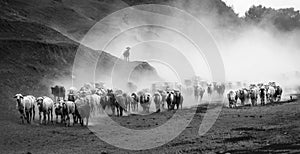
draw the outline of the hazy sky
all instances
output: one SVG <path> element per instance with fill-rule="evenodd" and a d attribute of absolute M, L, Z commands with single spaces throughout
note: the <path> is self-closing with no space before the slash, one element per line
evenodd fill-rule
<path fill-rule="evenodd" d="M 288 8 L 293 7 L 297 10 L 300 10 L 300 0 L 223 0 L 227 5 L 232 6 L 233 6 L 235 12 L 239 14 L 240 16 L 244 16 L 245 12 L 253 5 L 260 5 L 260 4 L 267 7 L 270 7 L 278 9 L 279 8 Z"/>

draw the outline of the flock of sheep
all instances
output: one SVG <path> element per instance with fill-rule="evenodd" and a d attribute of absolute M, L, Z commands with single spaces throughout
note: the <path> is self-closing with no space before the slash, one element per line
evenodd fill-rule
<path fill-rule="evenodd" d="M 276 101 L 278 101 L 277 102 L 281 100 L 282 93 L 283 91 L 281 87 L 275 84 L 277 83 L 273 82 L 270 82 L 267 84 L 262 84 L 262 83 L 255 85 L 257 84 L 252 84 L 248 87 L 250 88 L 244 88 L 236 90 L 230 90 L 227 95 L 227 96 L 229 103 L 229 107 L 232 108 L 237 107 L 237 101 L 240 100 L 242 107 L 250 101 L 252 106 L 256 106 L 258 103 L 258 98 L 260 98 L 260 103 L 261 105 L 265 105 L 267 102 L 272 103 Z"/>
<path fill-rule="evenodd" d="M 21 116 L 20 115 L 23 124 L 25 119 L 29 123 L 34 120 L 36 107 L 38 108 L 39 116 L 39 123 L 45 123 L 53 122 L 53 112 L 56 116 L 56 122 L 59 122 L 59 117 L 61 122 L 65 123 L 66 127 L 71 125 L 70 116 L 73 116 L 73 124 L 78 122 L 82 125 L 84 125 L 84 119 L 86 120 L 85 125 L 88 125 L 89 116 L 102 112 L 107 109 L 112 110 L 112 115 L 123 116 L 124 111 L 128 113 L 133 112 L 139 112 L 139 106 L 142 106 L 142 112 L 149 113 L 150 105 L 154 101 L 156 112 L 166 109 L 171 110 L 182 108 L 183 100 L 183 95 L 190 96 L 193 94 L 198 103 L 202 98 L 206 90 L 209 97 L 214 90 L 222 97 L 225 90 L 225 84 L 207 84 L 207 88 L 205 88 L 199 84 L 197 84 L 191 87 L 184 87 L 180 86 L 176 88 L 170 88 L 162 87 L 155 89 L 154 87 L 150 93 L 150 89 L 145 89 L 138 92 L 124 92 L 121 90 L 117 90 L 107 89 L 102 86 L 100 86 L 89 84 L 85 84 L 78 91 L 73 88 L 69 89 L 67 95 L 64 87 L 60 86 L 51 87 L 52 93 L 55 97 L 54 100 L 46 96 L 36 98 L 31 95 L 24 96 L 21 94 L 16 94 L 15 97 L 17 104 L 17 109 Z M 229 107 L 232 108 L 237 107 L 237 101 L 240 100 L 242 107 L 250 101 L 252 106 L 256 106 L 259 98 L 262 106 L 269 102 L 280 101 L 283 89 L 274 82 L 270 82 L 269 84 L 252 84 L 247 88 L 243 88 L 236 90 L 229 90 L 227 96 L 229 103 Z"/>
<path fill-rule="evenodd" d="M 155 103 L 156 112 L 160 112 L 161 110 L 166 108 L 172 110 L 182 108 L 183 96 L 179 90 L 171 90 L 167 91 L 163 90 L 158 90 L 152 93 L 145 89 L 138 92 L 126 93 L 121 90 L 106 89 L 102 87 L 95 87 L 90 84 L 85 84 L 80 90 L 76 90 L 71 87 L 67 95 L 65 92 L 65 88 L 61 86 L 56 86 L 51 88 L 54 100 L 47 96 L 44 96 L 36 98 L 31 95 L 24 96 L 21 94 L 16 94 L 14 98 L 16 99 L 16 106 L 23 124 L 25 119 L 29 124 L 34 120 L 36 107 L 38 108 L 39 116 L 39 122 L 42 124 L 53 123 L 53 113 L 55 113 L 56 118 L 56 122 L 63 122 L 67 126 L 71 126 L 70 116 L 73 116 L 73 124 L 78 122 L 82 125 L 88 125 L 88 123 L 90 116 L 102 112 L 107 109 L 111 110 L 113 115 L 123 116 L 123 112 L 139 112 L 139 104 L 142 108 L 142 112 L 150 113 L 149 112 L 151 102 Z"/>
<path fill-rule="evenodd" d="M 21 94 L 16 94 L 14 98 L 15 98 L 17 103 L 15 108 L 19 111 L 22 122 L 23 124 L 26 119 L 27 123 L 31 123 L 35 118 L 35 110 L 36 106 L 38 107 L 40 124 L 45 123 L 53 122 L 53 112 L 55 109 L 55 113 L 58 118 L 59 114 L 60 116 L 65 117 L 61 119 L 65 121 L 66 126 L 70 126 L 70 116 L 68 115 L 72 114 L 75 122 L 76 121 L 77 123 L 77 119 L 78 117 L 83 125 L 82 120 L 85 116 L 84 114 L 79 114 L 81 110 L 81 108 L 76 108 L 74 102 L 69 101 L 59 100 L 58 102 L 54 102 L 51 98 L 46 96 L 35 98 L 34 96 L 30 95 L 24 96 Z M 77 115 L 77 118 L 75 118 L 75 115 Z M 48 116 L 48 120 L 47 122 L 47 118 Z"/>

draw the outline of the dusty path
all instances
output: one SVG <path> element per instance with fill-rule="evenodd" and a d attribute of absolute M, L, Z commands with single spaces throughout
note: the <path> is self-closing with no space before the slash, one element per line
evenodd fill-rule
<path fill-rule="evenodd" d="M 135 151 L 123 150 L 110 145 L 100 140 L 95 134 L 85 127 L 77 125 L 67 128 L 60 124 L 51 125 L 38 125 L 37 121 L 31 125 L 26 124 L 22 125 L 16 114 L 6 111 L 0 113 L 0 133 L 0 153 L 95 153 L 189 153 L 223 153 L 227 152 L 234 153 L 276 153 L 289 152 L 300 153 L 300 102 L 293 102 L 284 104 L 261 107 L 234 109 L 223 108 L 223 109 L 218 119 L 211 129 L 203 136 L 197 136 L 199 126 L 206 110 L 205 106 L 198 110 L 195 117 L 187 128 L 177 137 L 172 141 L 160 147 L 143 151 Z M 167 112 L 163 113 L 155 114 L 144 116 L 139 116 L 117 117 L 113 119 L 125 127 L 139 130 L 153 128 L 162 124 L 172 117 L 173 112 Z M 190 114 L 195 108 L 179 111 L 181 115 Z M 123 135 L 120 131 L 114 138 Z M 141 143 L 144 140 L 140 139 Z"/>

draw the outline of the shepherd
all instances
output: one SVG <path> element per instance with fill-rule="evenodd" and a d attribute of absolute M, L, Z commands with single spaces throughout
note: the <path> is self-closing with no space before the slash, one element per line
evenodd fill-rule
<path fill-rule="evenodd" d="M 130 51 L 130 47 L 126 47 L 126 49 L 123 54 L 124 58 L 125 61 L 129 62 L 129 58 L 130 54 L 129 49 Z"/>

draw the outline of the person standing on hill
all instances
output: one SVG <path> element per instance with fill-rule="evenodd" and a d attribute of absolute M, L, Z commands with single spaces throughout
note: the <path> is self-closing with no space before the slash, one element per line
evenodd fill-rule
<path fill-rule="evenodd" d="M 129 62 L 130 50 L 129 52 L 130 48 L 131 47 L 126 47 L 126 49 L 123 53 L 124 59 L 125 61 Z"/>

